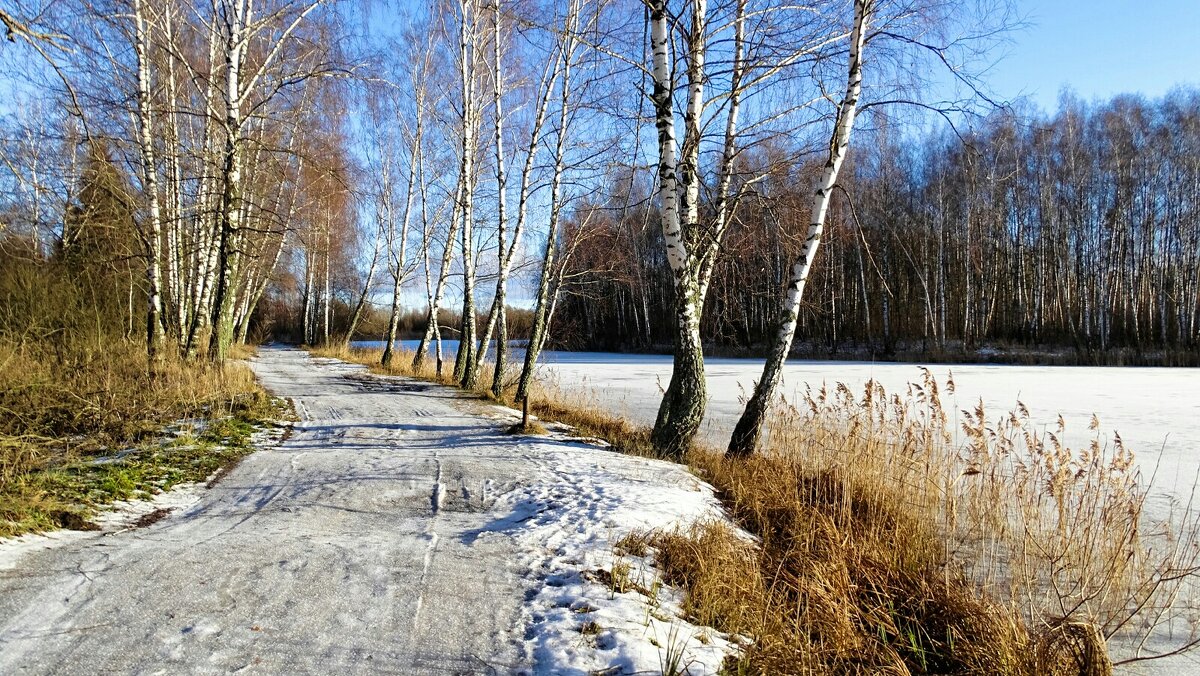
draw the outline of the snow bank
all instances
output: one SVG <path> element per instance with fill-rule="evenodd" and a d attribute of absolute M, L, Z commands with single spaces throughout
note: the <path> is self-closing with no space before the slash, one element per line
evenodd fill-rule
<path fill-rule="evenodd" d="M 613 674 L 662 673 L 670 662 L 692 674 L 716 674 L 727 656 L 738 649 L 731 637 L 684 620 L 681 592 L 664 585 L 650 558 L 624 554 L 615 544 L 630 532 L 683 527 L 702 520 L 727 520 L 711 488 L 677 464 L 616 454 L 599 446 L 580 443 L 560 432 L 521 445 L 547 462 L 553 474 L 505 497 L 511 512 L 505 532 L 518 543 L 529 589 L 526 607 L 531 624 L 527 634 L 538 674 Z M 497 406 L 492 409 L 505 424 L 520 420 L 517 411 Z"/>

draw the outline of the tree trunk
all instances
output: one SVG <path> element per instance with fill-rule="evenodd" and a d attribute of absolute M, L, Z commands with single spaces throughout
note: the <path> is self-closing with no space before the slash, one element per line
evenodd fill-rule
<path fill-rule="evenodd" d="M 437 338 L 438 352 L 437 357 L 438 373 L 441 374 L 441 351 L 439 319 L 439 314 L 447 283 L 454 251 L 458 225 L 458 212 L 459 196 L 462 190 L 461 180 L 457 188 L 452 210 L 446 243 L 443 251 L 438 278 L 429 308 L 425 333 L 418 347 L 412 363 L 413 369 L 419 372 L 423 366 L 430 341 Z"/>
<path fill-rule="evenodd" d="M 862 84 L 862 55 L 872 0 L 855 0 L 853 28 L 850 39 L 847 88 L 838 110 L 825 168 L 816 187 L 812 205 L 812 216 L 804 246 L 799 257 L 793 262 L 787 295 L 780 316 L 775 341 L 755 390 L 735 428 L 726 454 L 735 457 L 748 456 L 757 449 L 764 419 L 772 405 L 784 363 L 792 345 L 804 289 L 819 245 L 834 187 L 849 144 Z"/>
<path fill-rule="evenodd" d="M 376 242 L 363 289 L 352 312 L 348 327 L 342 340 L 343 345 L 348 347 L 358 327 L 365 309 L 377 267 L 380 250 L 379 238 L 376 238 Z"/>
<path fill-rule="evenodd" d="M 241 163 L 239 138 L 242 132 L 240 76 L 245 43 L 243 39 L 248 9 L 244 2 L 234 2 L 226 24 L 228 30 L 225 55 L 226 82 L 225 131 L 225 142 L 222 171 L 223 186 L 220 207 L 220 223 L 217 256 L 217 275 L 213 304 L 210 337 L 208 349 L 210 360 L 219 362 L 226 358 L 233 334 L 233 284 L 238 271 L 240 254 L 235 244 L 239 229 L 242 211 L 241 198 Z"/>
<path fill-rule="evenodd" d="M 670 41 L 665 0 L 654 0 L 650 5 L 650 13 L 654 90 L 651 98 L 654 104 L 659 151 L 659 196 L 662 226 L 667 258 L 673 278 L 674 352 L 672 377 L 659 409 L 651 440 L 660 453 L 672 458 L 682 458 L 699 429 L 707 402 L 706 383 L 703 370 L 703 351 L 699 331 L 702 302 L 698 263 L 690 250 L 687 233 L 694 233 L 698 216 L 698 166 L 701 117 L 706 7 L 703 0 L 694 0 L 688 63 L 689 90 L 685 116 L 685 134 L 682 163 L 678 160 L 673 104 L 673 84 L 669 57 Z"/>
<path fill-rule="evenodd" d="M 491 8 L 493 15 L 493 96 L 497 190 L 497 250 L 498 264 L 497 281 L 492 304 L 472 367 L 475 373 L 471 380 L 476 382 L 488 351 L 497 323 L 505 323 L 505 299 L 508 253 L 505 241 L 506 237 L 507 202 L 506 198 L 507 178 L 503 131 L 503 104 L 504 82 L 501 58 L 501 35 L 500 0 L 496 0 Z M 504 346 L 498 343 L 495 368 L 491 390 L 494 396 L 499 396 L 501 389 L 499 381 L 503 373 L 503 360 L 507 358 Z"/>
<path fill-rule="evenodd" d="M 460 337 L 454 370 L 454 378 L 467 390 L 475 388 L 477 371 L 473 368 L 476 333 L 476 323 L 474 301 L 475 264 L 473 254 L 474 241 L 473 234 L 476 136 L 475 73 L 475 36 L 476 20 L 473 13 L 474 0 L 463 0 L 460 28 L 460 55 L 461 61 L 463 114 L 460 180 L 462 187 L 460 213 L 462 218 L 461 235 L 463 266 L 463 299 Z M 472 17 L 468 25 L 468 14 Z"/>
<path fill-rule="evenodd" d="M 565 24 L 562 64 L 562 80 L 559 101 L 559 122 L 555 148 L 554 165 L 551 180 L 550 215 L 532 325 L 515 397 L 523 402 L 528 396 L 535 372 L 537 360 L 548 329 L 551 294 L 550 287 L 555 258 L 566 147 L 570 122 L 569 111 L 571 88 L 571 64 L 576 44 L 574 26 L 576 5 L 571 3 Z M 527 158 L 526 173 L 522 180 L 522 200 L 519 207 L 518 224 L 524 219 L 528 175 L 532 164 L 532 153 L 536 144 L 531 141 L 530 150 L 531 156 Z M 496 380 L 502 380 L 502 368 L 498 357 Z M 547 89 L 547 96 L 553 87 L 551 82 Z"/>
<path fill-rule="evenodd" d="M 164 337 L 161 318 L 162 308 L 162 216 L 158 190 L 157 169 L 153 141 L 153 124 L 150 99 L 151 93 L 149 53 L 150 45 L 144 5 L 141 0 L 134 0 L 135 48 L 138 76 L 137 109 L 142 168 L 143 190 L 149 204 L 149 223 L 143 236 L 146 246 L 147 311 L 146 316 L 147 355 L 152 364 L 160 360 Z"/>

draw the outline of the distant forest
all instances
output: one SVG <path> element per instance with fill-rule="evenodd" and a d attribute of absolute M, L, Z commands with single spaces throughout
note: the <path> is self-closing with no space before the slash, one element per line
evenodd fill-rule
<path fill-rule="evenodd" d="M 1200 316 L 1200 91 L 1180 89 L 1158 101 L 1128 95 L 1092 105 L 1066 95 L 1053 115 L 1011 109 L 993 114 L 973 130 L 900 140 L 885 127 L 860 137 L 843 169 L 800 317 L 797 352 L 818 356 L 998 357 L 1080 363 L 1196 363 Z M 577 349 L 632 350 L 668 348 L 672 336 L 671 283 L 650 181 L 624 184 L 615 196 L 574 220 L 587 220 L 591 236 L 576 250 L 559 312 L 558 344 Z M 809 214 L 813 176 L 819 167 L 774 156 L 767 150 L 747 159 L 771 170 L 752 197 L 743 200 L 714 273 L 701 330 L 711 344 L 750 354 L 762 351 L 773 335 L 774 317 Z"/>

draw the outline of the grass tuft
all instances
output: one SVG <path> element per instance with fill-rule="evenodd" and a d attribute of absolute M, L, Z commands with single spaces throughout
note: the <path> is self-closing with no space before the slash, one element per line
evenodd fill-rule
<path fill-rule="evenodd" d="M 63 353 L 69 366 L 32 347 L 0 342 L 0 391 L 0 409 L 12 414 L 0 417 L 0 537 L 60 528 L 91 529 L 90 520 L 99 508 L 115 501 L 149 497 L 183 482 L 200 481 L 250 451 L 252 432 L 286 415 L 279 403 L 262 392 L 245 364 L 210 365 L 167 358 L 148 370 L 144 348 L 133 342 L 117 342 L 104 351 Z"/>

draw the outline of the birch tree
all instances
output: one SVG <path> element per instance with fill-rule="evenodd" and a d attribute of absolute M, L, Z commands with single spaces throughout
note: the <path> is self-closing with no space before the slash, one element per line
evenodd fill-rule
<path fill-rule="evenodd" d="M 569 77 L 570 62 L 576 56 L 578 41 L 571 37 L 578 31 L 578 3 L 573 0 L 568 3 L 563 33 L 555 36 L 546 58 L 535 94 L 535 104 L 517 190 L 516 220 L 510 239 L 506 239 L 507 211 L 504 193 L 507 185 L 504 163 L 501 93 L 504 89 L 499 48 L 494 54 L 494 79 L 498 84 L 495 98 L 497 183 L 500 190 L 498 201 L 498 270 L 492 306 L 481 343 L 480 363 L 495 327 L 497 334 L 492 390 L 493 396 L 499 397 L 503 389 L 508 358 L 508 342 L 506 312 L 507 287 L 510 273 L 526 227 L 537 159 L 545 134 L 545 123 L 553 94 L 560 77 Z M 559 126 L 560 141 L 556 146 L 555 164 L 552 176 L 560 176 L 563 169 L 562 155 L 565 150 L 566 119 L 560 115 Z M 555 222 L 554 212 L 558 209 L 560 189 L 552 187 L 550 205 L 551 223 Z M 568 104 L 567 96 L 560 98 L 560 114 Z M 518 396 L 523 396 L 528 385 L 523 369 L 521 381 L 526 383 Z M 498 18 L 495 27 L 498 33 L 500 24 Z M 535 306 L 535 323 L 539 310 Z"/>
<path fill-rule="evenodd" d="M 407 258 L 410 221 L 420 169 L 423 165 L 424 126 L 426 103 L 426 78 L 429 74 L 431 50 L 427 49 L 423 59 L 414 59 L 411 81 L 414 98 L 415 124 L 410 143 L 407 181 L 399 228 L 397 232 L 392 206 L 391 171 L 385 168 L 391 163 L 383 159 L 384 167 L 379 177 L 381 198 L 385 201 L 383 211 L 388 222 L 388 267 L 392 277 L 392 298 L 384 350 L 381 360 L 382 365 L 389 367 L 392 363 L 401 307 L 401 295 L 403 286 L 412 269 Z"/>
<path fill-rule="evenodd" d="M 708 80 L 705 65 L 709 35 L 707 0 L 691 0 L 688 13 L 689 25 L 682 38 L 686 87 L 683 120 L 684 139 L 681 145 L 676 137 L 674 64 L 671 59 L 674 18 L 669 13 L 667 0 L 650 0 L 649 11 L 653 90 L 651 95 L 658 140 L 658 203 L 665 253 L 672 277 L 674 331 L 672 377 L 661 402 L 651 440 L 665 456 L 680 458 L 687 451 L 703 419 L 707 398 L 700 324 L 713 265 L 724 238 L 735 199 L 730 193 L 731 173 L 737 151 L 740 98 L 745 88 L 745 2 L 736 2 L 733 26 L 733 54 L 725 117 L 725 138 L 718 173 L 719 195 L 715 219 L 700 219 L 701 149 L 706 104 L 705 87 Z M 803 51 L 798 51 L 783 61 L 795 61 Z"/>
<path fill-rule="evenodd" d="M 731 438 L 727 454 L 733 456 L 744 456 L 753 453 L 758 444 L 763 420 L 773 402 L 784 362 L 791 349 L 803 294 L 819 247 L 835 185 L 848 149 L 862 90 L 863 72 L 863 51 L 874 7 L 875 0 L 854 0 L 852 26 L 847 66 L 847 80 L 845 90 L 838 106 L 825 164 L 813 193 L 810 222 L 800 254 L 792 264 L 787 293 L 780 315 L 776 337 L 752 396 L 748 402 Z"/>
<path fill-rule="evenodd" d="M 479 26 L 479 8 L 476 0 L 461 0 L 459 4 L 458 30 L 459 44 L 458 56 L 461 80 L 460 151 L 459 189 L 460 247 L 463 275 L 463 298 L 460 337 L 453 374 L 455 379 L 466 389 L 474 389 L 477 373 L 473 367 L 476 333 L 474 294 L 476 267 L 474 252 L 474 210 L 479 116 L 477 71 Z"/>
<path fill-rule="evenodd" d="M 151 104 L 150 23 L 143 0 L 133 0 L 134 40 L 137 74 L 137 113 L 143 192 L 148 202 L 148 224 L 143 230 L 142 237 L 146 252 L 147 309 L 146 313 L 147 353 L 152 362 L 160 359 L 164 341 L 164 333 L 161 314 L 163 309 L 162 296 L 163 228 L 158 181 L 158 167 L 155 156 L 154 127 Z"/>
<path fill-rule="evenodd" d="M 506 340 L 506 321 L 505 312 L 506 280 L 508 273 L 506 262 L 507 194 L 507 173 L 504 134 L 504 115 L 503 100 L 506 86 L 502 59 L 503 45 L 500 0 L 495 0 L 491 10 L 493 21 L 492 40 L 493 44 L 492 63 L 492 74 L 495 166 L 497 191 L 497 226 L 496 230 L 498 265 L 497 280 L 491 309 L 470 368 L 475 371 L 470 380 L 477 382 L 496 327 L 500 327 L 496 356 L 497 363 L 506 358 L 505 349 L 502 345 Z M 503 384 L 494 380 L 492 390 L 498 396 Z"/>
<path fill-rule="evenodd" d="M 570 141 L 573 86 L 572 71 L 579 45 L 580 19 L 579 5 L 575 0 L 571 0 L 565 13 L 561 41 L 558 48 L 561 55 L 558 59 L 559 77 L 558 115 L 553 164 L 550 181 L 549 218 L 535 302 L 534 315 L 526 347 L 524 360 L 516 391 L 516 400 L 526 401 L 533 380 L 540 351 L 545 341 L 553 302 L 552 286 L 559 233 L 559 224 L 563 210 L 563 186 L 567 148 Z M 523 194 L 519 210 L 522 218 L 526 207 L 527 197 Z M 553 86 L 552 78 L 546 90 L 547 95 Z M 524 177 L 521 191 L 525 192 L 526 182 Z"/>
<path fill-rule="evenodd" d="M 307 17 L 321 4 L 322 0 L 307 3 L 294 13 L 287 13 L 287 7 L 265 17 L 254 15 L 255 5 L 248 0 L 219 0 L 219 6 L 224 78 L 224 115 L 222 128 L 224 139 L 220 172 L 222 190 L 220 194 L 218 235 L 216 247 L 216 276 L 213 298 L 209 358 L 215 361 L 224 360 L 233 338 L 236 289 L 232 284 L 242 264 L 238 241 L 241 235 L 243 200 L 242 169 L 246 130 L 243 109 L 288 45 L 291 38 Z M 252 69 L 244 73 L 250 43 L 258 40 L 271 40 L 271 47 Z M 299 81 L 322 74 L 315 70 L 291 75 Z M 282 28 L 275 30 L 278 21 L 286 21 Z"/>

